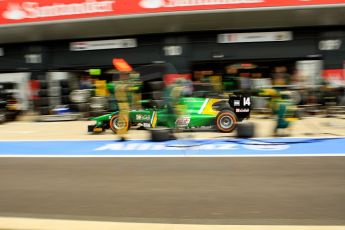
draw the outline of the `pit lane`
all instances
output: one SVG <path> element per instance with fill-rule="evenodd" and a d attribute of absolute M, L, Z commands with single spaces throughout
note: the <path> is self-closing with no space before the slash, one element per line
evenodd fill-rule
<path fill-rule="evenodd" d="M 192 224 L 287 225 L 345 225 L 345 192 L 345 157 L 325 157 L 295 158 L 288 158 L 2 158 L 0 162 L 0 216 L 5 216 L 84 220 L 101 220 L 123 222 Z"/>
<path fill-rule="evenodd" d="M 309 157 L 259 157 L 254 155 L 249 158 L 216 158 L 212 157 L 192 158 L 188 157 L 170 158 L 145 158 L 141 157 L 131 158 L 82 158 L 78 157 L 66 158 L 49 157 L 1 158 L 0 163 L 0 216 L 113 221 L 123 222 L 193 224 L 298 225 L 330 225 L 345 226 L 345 198 L 345 158 L 337 156 Z M 30 148 L 22 144 L 35 144 L 37 149 L 54 139 L 55 151 L 64 154 L 65 150 L 58 144 L 81 140 L 80 146 L 98 142 L 109 144 L 118 144 L 116 136 L 109 132 L 99 135 L 87 135 L 85 132 L 88 122 L 36 123 L 22 121 L 1 126 L 1 147 L 15 142 L 13 149 L 24 151 Z M 315 131 L 315 127 L 310 127 L 308 120 L 304 120 L 294 134 Z M 258 125 L 267 127 L 258 132 L 258 136 L 265 136 L 273 123 L 271 120 L 261 120 Z M 206 138 L 235 135 L 202 132 L 193 134 L 197 138 Z M 145 139 L 147 132 L 133 129 L 129 134 L 134 139 Z M 326 141 L 318 143 L 326 149 L 336 146 Z M 328 131 L 341 133 L 343 129 L 338 127 L 329 127 Z M 320 148 L 306 148 L 309 154 L 316 153 Z M 343 150 L 341 139 L 337 139 L 337 149 Z M 314 121 L 321 124 L 330 119 Z"/>

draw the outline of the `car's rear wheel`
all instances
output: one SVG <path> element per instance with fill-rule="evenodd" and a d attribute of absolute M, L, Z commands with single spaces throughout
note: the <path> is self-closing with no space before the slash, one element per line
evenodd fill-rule
<path fill-rule="evenodd" d="M 216 118 L 216 125 L 217 129 L 221 132 L 231 132 L 236 126 L 237 122 L 237 118 L 235 114 L 232 111 L 226 110 L 219 112 Z"/>
<path fill-rule="evenodd" d="M 129 121 L 127 117 L 123 116 L 117 114 L 117 115 L 112 116 L 109 123 L 111 129 L 116 135 L 120 130 L 127 131 L 129 128 Z"/>

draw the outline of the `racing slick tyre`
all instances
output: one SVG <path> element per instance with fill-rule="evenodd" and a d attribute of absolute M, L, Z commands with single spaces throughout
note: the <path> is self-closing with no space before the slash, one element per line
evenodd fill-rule
<path fill-rule="evenodd" d="M 88 125 L 88 133 L 93 133 L 94 131 L 94 127 L 95 129 L 96 125 Z"/>
<path fill-rule="evenodd" d="M 237 123 L 237 118 L 235 114 L 232 111 L 228 110 L 224 110 L 220 112 L 219 112 L 216 117 L 216 125 L 217 129 L 221 132 L 230 132 L 236 127 Z"/>
<path fill-rule="evenodd" d="M 249 123 L 241 123 L 237 124 L 236 131 L 237 129 L 237 137 L 240 138 L 251 138 L 255 136 L 255 125 L 253 123 L 247 122 Z"/>
<path fill-rule="evenodd" d="M 129 129 L 130 125 L 128 118 L 117 114 L 113 116 L 112 117 L 109 122 L 110 128 L 116 135 L 118 131 L 119 130 L 123 130 L 123 129 L 127 131 Z"/>
<path fill-rule="evenodd" d="M 155 142 L 160 142 L 167 141 L 175 139 L 172 133 L 172 130 L 168 128 L 155 128 L 150 130 L 151 134 L 151 140 Z"/>

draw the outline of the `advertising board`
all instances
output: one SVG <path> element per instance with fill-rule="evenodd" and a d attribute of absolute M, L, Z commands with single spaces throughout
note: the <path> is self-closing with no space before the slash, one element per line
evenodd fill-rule
<path fill-rule="evenodd" d="M 303 8 L 309 6 L 320 6 L 345 4 L 345 0 L 288 0 L 284 1 L 270 0 L 129 0 L 40 0 L 2 0 L 0 3 L 0 25 L 33 22 L 49 22 L 59 20 L 77 19 L 78 20 L 87 18 L 113 16 L 121 16 L 135 14 L 178 12 L 186 11 L 207 10 L 219 10 L 223 9 L 227 10 L 246 9 L 258 9 L 268 7 L 299 7 Z"/>

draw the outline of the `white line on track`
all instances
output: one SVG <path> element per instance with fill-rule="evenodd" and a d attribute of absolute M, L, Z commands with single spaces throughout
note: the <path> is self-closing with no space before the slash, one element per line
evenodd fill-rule
<path fill-rule="evenodd" d="M 51 230 L 64 230 L 68 229 L 79 230 L 102 230 L 109 229 L 132 230 L 140 229 L 141 230 L 211 230 L 209 229 L 216 230 L 326 230 L 345 230 L 345 226 L 309 226 L 287 225 L 216 225 L 176 224 L 152 223 L 131 223 L 96 221 L 88 221 L 66 220 L 39 219 L 29 218 L 0 217 L 0 229 L 26 230 L 28 229 Z"/>
<path fill-rule="evenodd" d="M 308 137 L 304 136 L 290 137 L 284 137 L 280 138 L 272 137 L 259 137 L 243 139 L 241 138 L 239 139 L 234 136 L 235 137 L 219 136 L 218 136 L 214 138 L 200 138 L 194 137 L 191 139 L 187 139 L 183 138 L 175 140 L 177 141 L 181 140 L 182 141 L 205 140 L 205 141 L 212 140 L 218 140 L 220 141 L 232 139 L 230 140 L 247 140 L 251 141 L 260 140 L 278 140 L 281 142 L 285 140 L 283 139 L 308 139 L 306 140 L 315 139 L 332 139 L 336 138 L 337 139 L 344 138 L 344 142 L 345 140 L 345 136 L 326 136 Z M 8 140 L 4 139 L 0 140 L 0 142 L 51 142 L 53 141 L 60 142 L 67 141 L 65 142 L 80 141 L 86 141 L 84 142 L 93 141 L 97 142 L 102 141 L 111 141 L 120 143 L 120 141 L 116 139 L 116 136 L 114 136 L 114 139 L 91 139 L 93 140 L 85 139 L 37 139 L 15 140 Z M 135 139 L 129 139 L 129 141 L 149 141 L 151 140 Z"/>
<path fill-rule="evenodd" d="M 182 158 L 186 157 L 195 158 L 209 158 L 213 157 L 218 158 L 247 158 L 270 157 L 345 157 L 345 153 L 341 153 L 337 154 L 331 153 L 333 154 L 254 154 L 222 155 L 195 155 L 191 154 L 191 155 L 187 154 L 181 155 L 168 154 L 154 155 L 142 155 L 136 154 L 128 155 L 124 154 L 114 155 L 72 155 L 74 154 L 68 155 L 56 155 L 46 154 L 38 155 L 32 154 L 34 155 L 6 154 L 0 154 L 0 158 Z"/>

